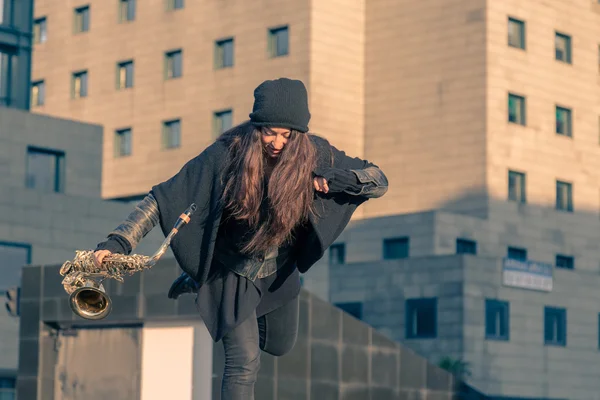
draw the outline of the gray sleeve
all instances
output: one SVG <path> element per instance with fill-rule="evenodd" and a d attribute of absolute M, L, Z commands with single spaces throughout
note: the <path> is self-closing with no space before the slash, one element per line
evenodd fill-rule
<path fill-rule="evenodd" d="M 122 223 L 109 233 L 109 237 L 116 235 L 121 237 L 129 243 L 133 250 L 139 243 L 159 222 L 159 213 L 157 201 L 150 192 L 146 197 L 137 204 L 135 208 Z"/>

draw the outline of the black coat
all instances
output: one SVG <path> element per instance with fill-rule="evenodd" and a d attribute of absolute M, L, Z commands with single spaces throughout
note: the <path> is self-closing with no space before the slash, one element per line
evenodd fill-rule
<path fill-rule="evenodd" d="M 168 180 L 153 187 L 152 191 L 158 204 L 161 228 L 165 236 L 170 232 L 181 213 L 194 202 L 197 206 L 197 210 L 192 216 L 190 222 L 175 235 L 171 243 L 174 255 L 181 268 L 201 286 L 207 281 L 222 213 L 221 200 L 224 188 L 221 174 L 224 170 L 229 155 L 227 145 L 220 141 L 216 141 L 197 156 L 185 164 L 178 173 Z M 319 216 L 310 218 L 310 228 L 305 250 L 298 255 L 297 264 L 298 270 L 304 273 L 321 258 L 328 247 L 335 241 L 345 228 L 359 205 L 368 200 L 367 196 L 342 193 L 325 193 L 315 191 L 315 205 Z M 364 160 L 347 156 L 344 152 L 337 149 L 326 140 L 317 136 L 310 135 L 317 150 L 317 168 L 315 172 L 335 168 L 349 170 L 361 170 L 375 165 Z"/>

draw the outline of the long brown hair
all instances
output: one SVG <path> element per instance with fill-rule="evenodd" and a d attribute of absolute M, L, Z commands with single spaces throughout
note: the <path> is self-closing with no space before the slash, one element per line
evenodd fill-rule
<path fill-rule="evenodd" d="M 224 182 L 223 204 L 231 218 L 246 221 L 252 234 L 250 238 L 241 250 L 247 254 L 264 253 L 274 246 L 279 246 L 292 239 L 293 229 L 308 220 L 310 213 L 314 212 L 313 205 L 314 190 L 312 173 L 315 168 L 317 160 L 316 149 L 307 134 L 292 130 L 290 137 L 274 166 L 270 167 L 261 138 L 262 132 L 248 121 L 237 126 L 222 134 L 218 140 L 222 140 L 229 146 L 230 156 L 225 169 Z M 267 191 L 265 199 L 265 186 Z"/>

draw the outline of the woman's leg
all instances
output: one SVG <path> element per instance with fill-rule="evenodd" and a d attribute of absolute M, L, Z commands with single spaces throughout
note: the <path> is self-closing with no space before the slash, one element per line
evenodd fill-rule
<path fill-rule="evenodd" d="M 254 389 L 260 365 L 260 355 L 258 325 L 255 312 L 243 322 L 222 338 L 225 354 L 225 366 L 223 376 L 221 395 L 221 400 L 254 400 Z"/>
<path fill-rule="evenodd" d="M 299 296 L 284 305 L 265 315 L 258 318 L 258 328 L 260 339 L 260 348 L 264 351 L 275 356 L 281 356 L 292 350 L 296 342 L 298 332 L 299 316 Z"/>

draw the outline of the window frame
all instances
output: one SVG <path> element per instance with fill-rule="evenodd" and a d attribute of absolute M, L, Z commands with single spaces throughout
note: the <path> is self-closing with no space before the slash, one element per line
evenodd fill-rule
<path fill-rule="evenodd" d="M 74 29 L 73 27 L 74 34 L 80 34 L 85 33 L 90 31 L 91 25 L 91 8 L 90 4 L 86 4 L 88 5 L 83 5 L 75 8 L 74 11 Z"/>
<path fill-rule="evenodd" d="M 575 268 L 575 257 L 573 256 L 561 254 L 556 254 L 555 259 L 555 267 L 558 268 L 568 270 L 574 270 Z M 567 266 L 563 266 L 559 265 L 559 260 L 567 261 L 566 262 Z"/>
<path fill-rule="evenodd" d="M 346 261 L 346 247 L 345 243 L 341 242 L 340 243 L 336 243 L 332 244 L 329 248 L 329 265 L 345 265 Z M 336 262 L 332 262 L 335 258 L 339 261 L 340 259 L 340 253 L 341 255 L 341 262 Z M 337 257 L 333 257 L 335 253 Z M 337 252 L 336 252 L 332 250 L 337 250 Z"/>
<path fill-rule="evenodd" d="M 405 300 L 405 340 L 414 339 L 436 339 L 438 336 L 438 301 L 437 297 L 431 297 L 427 298 L 411 298 Z M 415 331 L 414 326 L 414 320 L 413 316 L 414 312 L 418 310 L 419 306 L 425 304 L 433 307 L 433 311 L 432 317 L 433 319 L 433 333 L 424 334 L 412 333 Z M 418 319 L 416 330 L 418 331 Z"/>
<path fill-rule="evenodd" d="M 31 85 L 30 104 L 30 108 L 39 107 L 45 105 L 45 80 L 43 79 L 32 81 Z M 38 90 L 37 96 L 34 96 L 34 89 Z M 37 98 L 38 101 L 34 104 L 34 98 Z M 41 91 L 41 96 L 39 95 Z M 41 97 L 41 102 L 39 101 Z"/>
<path fill-rule="evenodd" d="M 289 37 L 290 32 L 289 25 L 283 25 L 275 27 L 268 29 L 267 47 L 267 51 L 270 58 L 277 58 L 289 56 L 290 52 L 290 35 Z M 286 32 L 286 49 L 285 53 L 279 53 L 278 50 L 279 49 L 278 42 L 279 37 L 277 33 Z"/>
<path fill-rule="evenodd" d="M 164 79 L 169 80 L 181 78 L 183 75 L 183 49 L 175 49 L 164 52 Z M 175 63 L 176 57 L 179 57 L 179 69 L 178 74 L 176 74 Z M 172 72 L 172 74 L 169 73 Z"/>
<path fill-rule="evenodd" d="M 507 25 L 508 31 L 508 35 L 507 42 L 508 46 L 517 49 L 526 50 L 526 21 L 522 20 L 509 16 Z M 519 41 L 518 45 L 511 43 L 511 24 L 515 24 L 518 29 Z"/>
<path fill-rule="evenodd" d="M 136 0 L 117 0 L 118 10 L 118 23 L 121 24 L 127 23 L 135 21 L 136 17 L 136 11 L 137 5 Z"/>
<path fill-rule="evenodd" d="M 573 184 L 570 182 L 560 180 L 556 180 L 556 202 L 555 206 L 556 210 L 566 212 L 573 212 L 574 208 L 573 201 Z M 562 201 L 559 201 L 562 196 L 559 196 L 560 188 L 563 187 L 567 189 L 567 202 L 566 207 L 562 208 Z"/>
<path fill-rule="evenodd" d="M 398 237 L 384 238 L 382 244 L 382 258 L 385 260 L 392 260 L 405 259 L 410 258 L 410 236 L 400 236 Z M 406 243 L 406 255 L 399 257 L 390 257 L 391 253 L 390 251 L 391 247 L 395 243 L 404 245 Z"/>
<path fill-rule="evenodd" d="M 43 16 L 38 18 L 34 19 L 33 26 L 33 44 L 44 44 L 47 40 L 47 16 Z"/>
<path fill-rule="evenodd" d="M 123 127 L 125 128 L 114 129 L 114 141 L 113 145 L 114 149 L 114 158 L 125 158 L 131 156 L 133 151 L 133 145 L 132 141 L 133 137 L 133 127 Z M 128 146 L 130 152 L 126 153 L 121 152 L 123 145 L 120 137 L 126 133 L 130 136 L 128 138 L 129 142 Z"/>
<path fill-rule="evenodd" d="M 567 343 L 568 328 L 567 321 L 567 312 L 566 308 L 563 308 L 551 306 L 544 306 L 544 328 L 543 332 L 544 344 L 545 346 L 549 346 L 566 347 Z M 547 318 L 552 317 L 557 319 L 557 338 L 553 338 L 549 339 L 548 334 L 548 326 L 549 322 Z M 561 339 L 560 330 L 560 325 L 563 325 L 563 336 Z"/>
<path fill-rule="evenodd" d="M 229 38 L 220 39 L 215 41 L 214 50 L 214 68 L 217 70 L 232 68 L 235 66 L 235 37 L 227 37 Z M 225 60 L 225 45 L 231 42 L 231 63 L 226 65 Z"/>
<path fill-rule="evenodd" d="M 165 150 L 169 150 L 176 149 L 181 147 L 182 125 L 180 118 L 175 118 L 167 120 L 162 122 L 162 148 Z M 172 131 L 173 133 L 172 127 L 176 122 L 178 125 L 178 129 L 177 144 L 173 146 L 174 145 L 169 145 L 171 137 Z"/>
<path fill-rule="evenodd" d="M 71 80 L 71 99 L 73 100 L 87 98 L 89 94 L 89 75 L 88 70 L 81 70 L 72 73 Z M 77 79 L 80 79 L 79 90 L 77 90 Z M 82 96 L 83 86 L 85 88 L 85 92 Z M 81 78 L 85 77 L 84 80 Z M 82 82 L 85 80 L 84 84 Z"/>
<path fill-rule="evenodd" d="M 485 328 L 485 340 L 510 341 L 510 305 L 508 301 L 493 299 L 487 299 L 486 297 L 485 302 L 484 314 Z M 497 334 L 489 332 L 488 328 L 489 316 L 491 311 L 496 311 L 495 317 L 497 313 L 500 313 L 500 319 L 504 321 L 504 325 L 506 329 L 506 332 L 502 333 L 502 321 L 494 321 L 499 323 L 498 329 L 499 333 Z"/>
<path fill-rule="evenodd" d="M 117 62 L 116 69 L 116 84 L 117 90 L 122 90 L 129 89 L 134 87 L 135 64 L 133 59 Z M 131 66 L 131 77 L 130 79 L 131 83 L 128 87 L 127 82 L 127 67 Z M 121 78 L 121 70 L 125 70 L 125 75 L 122 83 Z"/>
<path fill-rule="evenodd" d="M 527 204 L 527 177 L 525 172 L 514 170 L 508 170 L 507 179 L 507 200 L 510 201 L 522 204 Z M 519 188 L 519 190 L 511 191 L 511 178 L 513 178 L 516 183 L 515 188 Z M 511 195 L 514 193 L 514 196 Z"/>
<path fill-rule="evenodd" d="M 65 193 L 66 183 L 66 155 L 65 151 L 54 149 L 41 147 L 32 145 L 28 145 L 26 150 L 25 183 L 25 187 L 29 189 L 36 190 L 36 186 L 31 186 L 28 182 L 30 174 L 29 157 L 30 153 L 43 154 L 55 157 L 54 186 L 52 190 L 53 193 Z"/>
<path fill-rule="evenodd" d="M 457 238 L 456 241 L 456 254 L 462 254 L 477 255 L 478 249 L 478 245 L 477 241 L 471 239 L 463 238 Z M 461 249 L 461 243 L 463 249 L 470 249 L 471 244 L 474 250 L 473 252 L 467 251 L 460 251 Z"/>
<path fill-rule="evenodd" d="M 571 65 L 573 64 L 572 57 L 572 36 L 555 30 L 555 60 L 563 63 Z M 558 43 L 559 40 L 564 40 L 565 46 L 565 59 L 559 58 L 558 55 L 559 48 Z"/>
<path fill-rule="evenodd" d="M 573 136 L 573 126 L 572 109 L 563 106 L 555 105 L 555 133 L 558 135 L 567 137 L 572 138 Z M 565 125 L 566 132 L 559 132 L 559 112 L 565 116 L 566 120 L 564 123 Z"/>
<path fill-rule="evenodd" d="M 507 259 L 515 260 L 517 261 L 526 262 L 528 259 L 528 252 L 526 248 L 524 248 L 513 246 L 508 246 L 507 249 Z M 514 258 L 516 257 L 511 257 L 511 253 L 512 251 L 512 254 L 517 253 L 524 255 L 524 257 Z"/>
<path fill-rule="evenodd" d="M 224 109 L 213 112 L 213 126 L 212 128 L 213 138 L 217 139 L 216 138 L 218 137 L 233 126 L 233 109 Z M 222 116 L 226 114 L 230 114 L 231 122 L 231 127 L 227 128 L 228 129 L 223 129 L 222 122 L 220 127 L 218 125 L 218 121 L 222 121 Z M 220 133 L 218 128 L 221 128 L 221 129 Z"/>
<path fill-rule="evenodd" d="M 508 123 L 517 125 L 526 126 L 527 124 L 527 116 L 526 97 L 512 92 L 508 92 L 507 109 L 507 119 Z M 520 110 L 515 110 L 518 112 L 515 114 L 515 121 L 511 120 L 511 99 L 513 102 L 517 102 L 520 106 Z M 517 118 L 519 111 L 521 116 L 520 122 L 518 116 Z"/>

